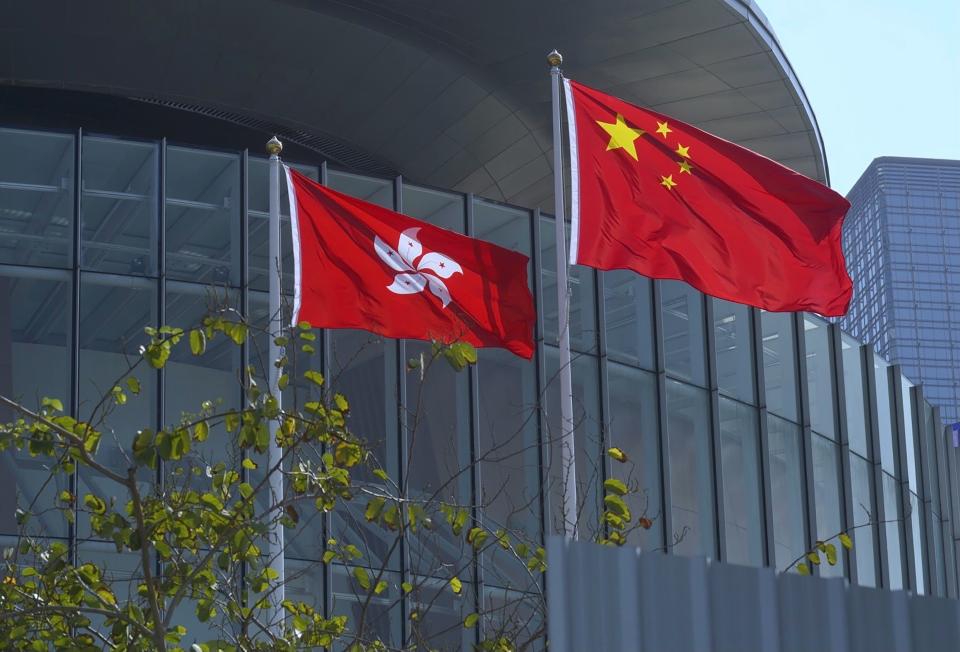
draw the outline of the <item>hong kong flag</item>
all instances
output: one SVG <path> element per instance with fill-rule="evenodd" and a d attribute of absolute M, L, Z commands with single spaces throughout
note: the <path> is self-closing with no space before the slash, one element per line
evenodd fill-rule
<path fill-rule="evenodd" d="M 565 83 L 572 162 L 572 218 L 571 263 L 603 269 L 627 268 L 649 277 L 683 280 L 707 294 L 773 311 L 810 311 L 829 316 L 845 315 L 853 291 L 841 248 L 841 226 L 849 205 L 846 199 L 823 185 L 758 154 L 659 113 L 643 109 L 567 79 Z"/>
<path fill-rule="evenodd" d="M 286 175 L 291 202 L 295 263 L 294 323 L 302 320 L 322 328 L 358 328 L 392 338 L 468 342 L 478 347 L 501 347 L 527 359 L 533 356 L 533 328 L 535 313 L 527 279 L 528 258 L 520 253 L 443 229 L 327 188 L 286 167 Z"/>

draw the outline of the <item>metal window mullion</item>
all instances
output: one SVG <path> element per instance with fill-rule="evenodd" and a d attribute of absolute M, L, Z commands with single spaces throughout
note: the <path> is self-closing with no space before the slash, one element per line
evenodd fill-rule
<path fill-rule="evenodd" d="M 706 366 L 710 417 L 710 436 L 712 478 L 713 494 L 715 544 L 712 552 L 720 561 L 725 561 L 727 557 L 725 534 L 725 519 L 722 464 L 722 437 L 720 431 L 718 377 L 716 353 L 716 336 L 714 326 L 714 301 L 698 292 L 701 298 L 703 319 L 702 327 L 706 336 L 705 362 Z"/>
<path fill-rule="evenodd" d="M 750 308 L 752 331 L 753 367 L 756 381 L 755 394 L 758 408 L 759 440 L 759 465 L 761 476 L 761 495 L 763 515 L 763 533 L 765 564 L 772 567 L 776 567 L 776 553 L 773 522 L 773 497 L 771 476 L 769 434 L 766 401 L 765 375 L 763 354 L 762 313 L 757 308 Z"/>
<path fill-rule="evenodd" d="M 871 491 L 871 518 L 873 522 L 873 533 L 877 546 L 875 558 L 875 569 L 878 587 L 890 588 L 889 569 L 889 552 L 885 535 L 885 528 L 880 525 L 886 518 L 886 513 L 883 496 L 883 471 L 880 457 L 879 410 L 877 395 L 876 370 L 873 363 L 873 351 L 869 345 L 860 346 L 861 360 L 865 376 L 864 390 L 867 397 L 867 426 L 869 434 Z"/>
<path fill-rule="evenodd" d="M 332 617 L 333 603 L 333 564 L 323 564 L 323 593 L 322 604 L 326 618 Z M 331 378 L 331 371 L 333 367 L 333 337 L 331 332 L 325 329 L 320 332 L 322 356 L 322 372 L 325 378 Z M 327 550 L 327 542 L 333 535 L 332 513 L 325 512 L 322 516 L 322 524 L 323 540 L 321 548 L 325 554 Z M 320 162 L 319 175 L 320 185 L 329 186 L 329 181 L 327 160 Z M 321 451 L 326 452 L 326 445 L 322 446 Z"/>
<path fill-rule="evenodd" d="M 931 452 L 928 450 L 924 416 L 921 412 L 923 405 L 922 384 L 910 389 L 912 410 L 914 415 L 916 452 L 918 488 L 918 507 L 921 511 L 920 518 L 920 551 L 922 551 L 921 562 L 928 594 L 935 595 L 934 571 L 935 557 L 933 553 L 932 498 L 927 492 L 928 476 L 931 472 L 936 476 L 936 458 L 934 453 L 930 464 Z"/>
<path fill-rule="evenodd" d="M 594 271 L 595 313 L 597 329 L 597 340 L 599 383 L 599 426 L 600 430 L 598 458 L 601 475 L 599 487 L 599 496 L 604 495 L 603 487 L 606 480 L 613 476 L 612 461 L 605 452 L 612 444 L 610 428 L 611 418 L 611 411 L 609 398 L 610 392 L 608 377 L 608 361 L 606 353 L 606 346 L 605 287 L 605 274 L 600 271 Z M 609 536 L 609 527 L 601 523 L 605 536 Z M 602 513 L 602 503 L 598 513 Z"/>
<path fill-rule="evenodd" d="M 897 482 L 899 504 L 901 548 L 904 552 L 902 565 L 904 588 L 916 590 L 915 563 L 912 533 L 912 523 L 908 523 L 908 515 L 911 511 L 908 460 L 906 452 L 907 416 L 904 412 L 904 399 L 901 379 L 902 369 L 900 365 L 893 365 L 887 370 L 893 397 L 895 418 L 892 425 L 895 426 L 895 468 L 899 477 L 895 478 Z"/>
<path fill-rule="evenodd" d="M 532 211 L 530 226 L 531 232 L 531 254 L 533 283 L 534 289 L 533 295 L 536 318 L 534 331 L 536 376 L 536 395 L 539 399 L 541 409 L 538 409 L 536 418 L 538 447 L 540 451 L 539 462 L 539 485 L 541 526 L 540 539 L 541 545 L 545 545 L 546 536 L 550 531 L 550 518 L 551 508 L 550 493 L 547 489 L 551 450 L 549 444 L 545 444 L 544 436 L 547 426 L 545 395 L 547 381 L 545 364 L 546 360 L 544 345 L 545 331 L 543 294 L 540 227 L 541 213 L 539 207 Z"/>
<path fill-rule="evenodd" d="M 479 462 L 480 450 L 479 374 L 477 365 L 469 365 L 468 370 L 468 382 L 470 417 L 471 503 L 474 507 L 472 516 L 475 522 L 481 520 L 482 516 L 479 506 L 481 502 L 481 492 L 482 470 Z M 473 595 L 477 612 L 481 612 L 484 580 L 483 565 L 480 561 L 477 550 L 473 550 L 474 559 L 473 572 Z M 475 231 L 472 195 L 466 194 L 462 196 L 464 204 L 464 233 L 472 237 Z M 474 643 L 479 641 L 480 621 L 473 628 Z"/>
<path fill-rule="evenodd" d="M 240 313 L 250 322 L 249 305 L 249 249 L 248 245 L 249 179 L 248 169 L 249 161 L 248 150 L 244 149 L 241 155 L 241 181 L 240 196 L 241 200 L 240 251 Z M 245 399 L 245 389 L 247 378 L 247 371 L 249 360 L 249 337 L 242 342 L 240 349 L 240 368 L 238 376 L 240 383 L 238 390 L 239 406 L 243 407 Z M 240 585 L 244 587 L 247 563 L 243 561 L 240 567 Z M 240 473 L 243 481 L 249 481 L 249 471 L 241 465 Z M 242 457 L 246 458 L 247 454 L 243 450 Z"/>
<path fill-rule="evenodd" d="M 658 428 L 661 474 L 661 513 L 663 521 L 663 543 L 667 553 L 672 553 L 673 537 L 672 501 L 669 443 L 668 420 L 666 394 L 666 379 L 662 307 L 662 290 L 660 281 L 654 281 L 652 285 L 652 301 L 654 342 L 655 348 L 655 369 L 656 373 Z"/>
<path fill-rule="evenodd" d="M 73 239 L 71 269 L 71 307 L 69 335 L 70 382 L 70 412 L 74 418 L 79 419 L 80 393 L 79 389 L 80 327 L 80 301 L 81 279 L 80 265 L 82 250 L 82 227 L 81 220 L 82 198 L 82 155 L 83 129 L 78 129 L 75 134 L 74 153 L 74 186 L 73 190 L 74 218 L 72 233 Z M 74 518 L 68 525 L 68 542 L 70 563 L 76 565 L 78 561 L 77 526 L 79 501 L 75 500 L 72 509 Z M 69 490 L 72 495 L 77 496 L 79 484 L 79 468 L 70 473 Z"/>
<path fill-rule="evenodd" d="M 855 525 L 854 515 L 853 494 L 850 464 L 849 435 L 846 408 L 846 393 L 842 351 L 842 332 L 838 324 L 834 323 L 829 326 L 831 358 L 831 368 L 835 381 L 835 422 L 839 445 L 839 482 L 841 506 L 841 530 L 846 533 Z M 856 548 L 849 550 L 841 546 L 846 564 L 846 575 L 853 584 L 857 584 L 856 561 Z"/>
<path fill-rule="evenodd" d="M 397 472 L 397 480 L 403 496 L 408 488 L 406 483 L 409 459 L 408 445 L 409 439 L 407 413 L 407 393 L 406 380 L 404 372 L 406 348 L 405 339 L 395 339 L 394 379 L 397 401 L 396 407 L 397 435 L 395 443 L 399 448 L 397 456 L 398 467 Z M 400 581 L 408 581 L 410 577 L 409 547 L 407 543 L 405 531 L 401 529 L 399 548 Z M 401 640 L 406 641 L 408 634 L 409 609 L 412 607 L 406 595 L 401 592 Z M 393 210 L 399 213 L 403 211 L 402 192 L 402 176 L 397 175 L 393 181 Z"/>
<path fill-rule="evenodd" d="M 804 527 L 805 531 L 804 548 L 809 549 L 810 545 L 817 537 L 816 498 L 812 450 L 812 434 L 808 385 L 804 323 L 804 313 L 793 313 L 792 318 L 796 356 L 798 406 L 800 407 L 801 445 L 803 453 L 803 490 L 805 502 Z M 819 575 L 819 567 L 813 566 L 814 575 Z"/>

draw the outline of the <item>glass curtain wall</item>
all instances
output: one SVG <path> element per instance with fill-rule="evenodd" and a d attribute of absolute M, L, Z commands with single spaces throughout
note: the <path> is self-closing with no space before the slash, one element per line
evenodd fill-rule
<path fill-rule="evenodd" d="M 943 461 L 928 462 L 942 435 L 919 390 L 891 371 L 887 363 L 817 317 L 765 312 L 703 296 L 685 284 L 576 267 L 571 270 L 573 363 L 578 475 L 583 518 L 596 528 L 604 480 L 614 474 L 638 489 L 629 506 L 651 520 L 629 538 L 642 548 L 787 569 L 819 540 L 849 530 L 856 544 L 849 558 L 816 572 L 848 576 L 861 584 L 944 594 L 952 586 L 949 508 L 933 501 L 934 488 L 947 487 Z M 143 340 L 144 325 L 192 325 L 208 310 L 231 308 L 266 319 L 266 158 L 136 139 L 0 128 L 0 393 L 35 404 L 44 394 L 68 398 L 72 412 L 85 417 L 95 408 L 96 388 L 109 384 Z M 537 353 L 532 363 L 495 348 L 480 351 L 477 367 L 459 375 L 442 369 L 424 380 L 406 370 L 406 360 L 428 351 L 424 342 L 385 340 L 361 331 L 322 332 L 316 356 L 295 363 L 319 365 L 352 402 L 351 426 L 370 441 L 378 461 L 392 474 L 406 474 L 414 490 L 477 503 L 485 527 L 521 529 L 538 543 L 557 529 L 557 452 L 552 440 L 558 424 L 556 269 L 553 218 L 532 211 L 431 188 L 335 170 L 311 160 L 297 169 L 349 194 L 529 255 L 529 281 L 538 306 Z M 134 427 L 169 425 L 196 408 L 197 395 L 235 407 L 242 398 L 235 379 L 245 364 L 262 362 L 267 340 L 260 337 L 240 349 L 208 353 L 201 368 L 188 358 L 174 358 L 164 373 L 139 372 L 143 391 L 106 425 L 122 441 Z M 435 568 L 473 553 L 452 539 L 395 556 L 360 514 L 344 512 L 310 525 L 315 543 L 290 549 L 298 590 L 316 596 L 317 605 L 349 605 L 357 596 L 346 567 L 316 568 L 327 532 L 356 542 L 398 579 L 421 577 L 429 590 Z M 12 508 L 27 501 L 51 502 L 57 491 L 35 459 L 3 453 L 0 536 L 15 536 Z M 492 552 L 481 582 L 464 584 L 473 604 L 498 601 L 518 590 L 529 577 L 522 563 Z M 411 633 L 404 614 L 433 598 L 427 594 L 386 599 L 376 626 L 400 640 Z M 86 525 L 48 516 L 33 522 L 40 535 L 68 539 L 89 555 L 101 554 Z M 228 446 L 210 446 L 183 463 L 239 462 Z M 292 288 L 291 244 L 283 238 L 283 287 Z M 631 463 L 621 466 L 604 455 L 610 445 L 626 450 Z M 466 602 L 441 605 L 455 622 Z M 79 490 L 100 480 L 81 473 Z M 290 212 L 282 183 L 282 214 Z"/>

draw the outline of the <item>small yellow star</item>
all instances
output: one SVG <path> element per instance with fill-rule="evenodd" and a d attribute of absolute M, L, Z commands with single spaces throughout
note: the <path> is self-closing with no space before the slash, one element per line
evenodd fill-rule
<path fill-rule="evenodd" d="M 692 174 L 691 171 L 692 167 L 686 160 L 682 160 L 677 162 L 680 169 L 680 173 Z"/>
<path fill-rule="evenodd" d="M 609 134 L 610 138 L 607 147 L 607 151 L 621 148 L 625 150 L 634 160 L 638 160 L 634 141 L 645 134 L 644 130 L 636 129 L 627 125 L 622 115 L 617 113 L 615 123 L 596 122 Z"/>
<path fill-rule="evenodd" d="M 678 148 L 674 151 L 679 155 L 686 158 L 690 158 L 689 151 L 689 146 L 683 146 L 678 143 Z"/>
<path fill-rule="evenodd" d="M 666 138 L 668 133 L 674 131 L 668 127 L 668 122 L 661 122 L 657 121 L 658 127 L 656 133 L 663 135 L 664 138 Z"/>
<path fill-rule="evenodd" d="M 672 179 L 672 174 L 667 176 L 661 177 L 661 182 L 659 183 L 669 190 L 678 184 Z"/>

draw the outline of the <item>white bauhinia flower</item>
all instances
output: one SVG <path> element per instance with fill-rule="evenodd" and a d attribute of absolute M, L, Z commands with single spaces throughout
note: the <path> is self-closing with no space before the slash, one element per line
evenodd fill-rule
<path fill-rule="evenodd" d="M 423 248 L 416 236 L 420 228 L 416 227 L 403 231 L 400 235 L 397 249 L 392 248 L 376 235 L 374 241 L 374 249 L 383 262 L 398 273 L 388 289 L 397 294 L 413 294 L 421 292 L 427 288 L 440 299 L 444 308 L 451 302 L 451 296 L 448 289 L 442 279 L 447 279 L 456 273 L 462 274 L 462 268 L 458 263 L 446 255 L 436 252 L 429 252 L 421 256 Z"/>

